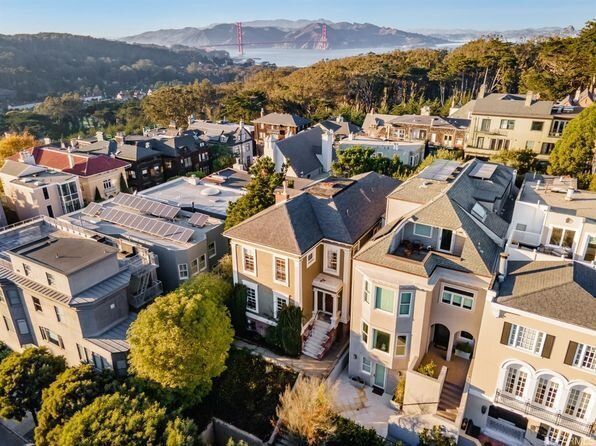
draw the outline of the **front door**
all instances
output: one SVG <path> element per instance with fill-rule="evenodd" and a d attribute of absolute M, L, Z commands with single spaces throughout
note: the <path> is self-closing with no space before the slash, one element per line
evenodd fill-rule
<path fill-rule="evenodd" d="M 318 310 L 328 315 L 332 315 L 333 309 L 333 295 L 329 293 L 319 290 L 317 290 L 317 302 Z"/>
<path fill-rule="evenodd" d="M 447 229 L 442 229 L 441 232 L 440 240 L 439 245 L 439 249 L 442 251 L 450 252 L 451 250 L 452 241 L 453 235 L 452 231 Z"/>
<path fill-rule="evenodd" d="M 377 363 L 375 365 L 374 382 L 374 386 L 383 389 L 385 388 L 385 386 L 386 368 L 381 364 Z"/>
<path fill-rule="evenodd" d="M 448 328 L 441 324 L 436 324 L 434 330 L 433 343 L 435 347 L 440 348 L 444 350 L 447 350 L 449 344 L 449 340 L 450 334 Z"/>

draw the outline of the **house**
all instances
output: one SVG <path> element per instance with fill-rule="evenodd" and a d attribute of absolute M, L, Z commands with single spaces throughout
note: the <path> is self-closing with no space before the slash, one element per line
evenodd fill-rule
<path fill-rule="evenodd" d="M 400 162 L 405 165 L 413 167 L 417 166 L 424 158 L 425 152 L 425 142 L 401 142 L 362 136 L 356 136 L 350 135 L 349 137 L 338 142 L 338 149 L 342 151 L 352 147 L 357 147 L 372 148 L 380 156 L 391 159 L 395 157 L 399 158 Z"/>
<path fill-rule="evenodd" d="M 316 125 L 328 131 L 332 131 L 337 141 L 349 137 L 350 135 L 354 135 L 359 134 L 362 130 L 362 128 L 344 119 L 343 116 L 337 116 L 337 117 L 328 119 L 321 122 Z"/>
<path fill-rule="evenodd" d="M 323 181 L 314 183 L 299 194 L 282 201 L 228 230 L 224 234 L 231 242 L 234 282 L 247 286 L 247 316 L 250 329 L 264 334 L 269 326 L 276 325 L 279 311 L 285 305 L 299 306 L 303 313 L 303 353 L 320 359 L 329 349 L 336 336 L 345 338 L 350 317 L 352 257 L 382 224 L 385 211 L 385 196 L 399 184 L 397 180 L 371 172 L 348 179 L 331 177 Z"/>
<path fill-rule="evenodd" d="M 155 275 L 156 263 L 152 253 L 131 241 L 120 241 L 80 228 L 76 228 L 48 217 L 41 217 L 6 229 L 0 232 L 0 311 L 3 321 L 0 339 L 13 350 L 21 351 L 29 345 L 45 346 L 57 355 L 64 356 L 69 365 L 90 363 L 100 370 L 112 369 L 120 373 L 126 372 L 127 366 L 126 356 L 130 347 L 126 339 L 126 331 L 137 315 L 128 308 L 140 308 L 161 293 L 161 284 Z"/>
<path fill-rule="evenodd" d="M 464 150 L 466 156 L 473 157 L 489 158 L 501 149 L 530 149 L 537 154 L 539 160 L 546 161 L 556 142 L 560 137 L 566 125 L 583 109 L 577 106 L 563 106 L 552 101 L 540 100 L 531 92 L 524 94 L 496 93 L 485 95 L 482 87 L 470 113 L 471 121 Z"/>
<path fill-rule="evenodd" d="M 554 258 L 549 261 L 509 261 L 494 289 L 486 295 L 479 338 L 475 350 L 474 368 L 471 374 L 465 412 L 468 433 L 472 433 L 482 441 L 495 440 L 508 445 L 540 444 L 551 445 L 593 445 L 596 425 L 596 317 L 596 272 L 593 267 L 579 262 Z"/>
<path fill-rule="evenodd" d="M 470 355 L 474 357 L 480 333 L 486 296 L 494 281 L 500 253 L 505 243 L 511 206 L 515 195 L 514 172 L 508 167 L 473 160 L 463 165 L 456 161 L 438 160 L 398 187 L 387 196 L 386 224 L 354 257 L 352 269 L 352 307 L 350 333 L 349 374 L 382 392 L 393 393 L 399 381 L 405 380 L 403 410 L 407 415 L 436 414 L 453 423 L 462 412 L 460 406 L 470 365 Z M 434 377 L 423 375 L 417 370 L 432 361 L 437 365 Z M 460 357 L 457 353 L 459 348 L 468 352 Z"/>
<path fill-rule="evenodd" d="M 266 137 L 263 151 L 263 155 L 271 158 L 276 166 L 276 171 L 280 172 L 284 164 L 288 166 L 287 176 L 298 178 L 315 179 L 326 176 L 331 170 L 334 157 L 334 135 L 332 131 L 327 131 L 318 125 L 291 136 L 287 136 L 281 140 L 275 135 L 270 135 Z"/>
<path fill-rule="evenodd" d="M 466 133 L 470 124 L 470 119 L 450 117 L 445 118 L 431 115 L 429 108 L 423 108 L 421 115 L 393 115 L 370 113 L 366 115 L 363 125 L 363 132 L 369 137 L 388 141 L 409 142 L 422 142 L 437 147 L 463 149 Z"/>
<path fill-rule="evenodd" d="M 583 262 L 593 263 L 596 258 L 596 193 L 577 189 L 577 180 L 569 177 L 557 177 L 532 173 L 527 173 L 516 201 L 508 236 L 507 251 L 510 255 L 510 260 L 528 261 L 533 260 L 543 260 L 569 258 Z"/>
<path fill-rule="evenodd" d="M 64 148 L 47 145 L 26 149 L 8 158 L 13 161 L 31 166 L 40 166 L 56 171 L 77 176 L 84 202 L 88 203 L 93 202 L 97 193 L 103 199 L 115 196 L 121 189 L 121 179 L 125 179 L 125 169 L 129 167 L 129 163 L 109 156 L 83 153 L 77 153 L 75 147 Z"/>
<path fill-rule="evenodd" d="M 199 211 L 196 206 L 192 207 L 193 196 L 182 197 L 178 194 L 171 195 L 185 204 L 184 208 L 153 198 L 158 195 L 168 193 L 163 190 L 155 194 L 147 193 L 150 189 L 142 195 L 119 194 L 113 199 L 98 203 L 94 203 L 80 211 L 60 217 L 60 219 L 74 225 L 108 236 L 124 240 L 132 240 L 152 251 L 159 261 L 157 276 L 163 284 L 164 291 L 168 292 L 176 288 L 195 274 L 212 269 L 221 257 L 228 252 L 227 244 L 221 234 L 223 230 L 223 220 Z M 212 195 L 204 195 L 205 201 L 217 202 Z M 189 185 L 192 178 L 182 178 L 178 180 Z M 225 208 L 225 204 L 212 203 L 216 206 Z M 156 187 L 169 186 L 172 181 Z M 209 188 L 203 188 L 210 193 Z"/>
<path fill-rule="evenodd" d="M 583 108 L 587 108 L 596 102 L 596 93 L 593 82 L 591 86 L 583 90 L 580 88 L 577 89 L 574 96 L 568 94 L 564 99 L 559 102 L 560 105 L 567 106 L 578 106 Z"/>
<path fill-rule="evenodd" d="M 0 177 L 7 206 L 16 213 L 19 220 L 24 220 L 41 215 L 56 217 L 81 209 L 84 205 L 82 192 L 77 175 L 62 172 L 37 165 L 7 159 L 0 170 Z M 32 157 L 25 157 L 33 163 Z"/>
<path fill-rule="evenodd" d="M 274 135 L 279 141 L 289 136 L 295 135 L 303 130 L 307 129 L 310 124 L 311 120 L 293 114 L 283 113 L 272 113 L 265 115 L 261 110 L 261 117 L 253 120 L 254 128 L 254 139 L 257 144 L 263 145 L 267 136 Z"/>

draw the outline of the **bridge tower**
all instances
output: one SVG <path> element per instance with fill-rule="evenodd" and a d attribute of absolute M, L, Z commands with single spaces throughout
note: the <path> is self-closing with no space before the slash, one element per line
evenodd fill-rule
<path fill-rule="evenodd" d="M 328 49 L 327 26 L 325 23 L 324 23 L 323 22 L 322 27 L 321 37 L 317 46 L 319 48 L 317 49 L 326 50 Z"/>
<path fill-rule="evenodd" d="M 239 55 L 241 56 L 244 54 L 243 49 L 243 36 L 242 23 L 237 21 L 236 26 L 236 33 L 237 47 Z"/>

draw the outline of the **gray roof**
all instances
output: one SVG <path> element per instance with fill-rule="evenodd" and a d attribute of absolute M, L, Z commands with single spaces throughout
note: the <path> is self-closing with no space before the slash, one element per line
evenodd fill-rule
<path fill-rule="evenodd" d="M 546 118 L 550 117 L 554 103 L 553 101 L 536 100 L 532 100 L 531 105 L 525 106 L 526 95 L 519 94 L 499 93 L 494 93 L 482 98 L 476 99 L 473 110 L 473 114 L 497 116 L 533 117 L 540 118 Z"/>
<path fill-rule="evenodd" d="M 536 261 L 532 262 L 510 261 L 508 265 L 508 275 L 500 285 L 497 302 L 510 307 L 553 319 L 596 330 L 596 275 L 596 271 L 591 267 L 578 262 L 566 261 Z"/>
<path fill-rule="evenodd" d="M 367 113 L 363 122 L 363 130 L 366 132 L 370 127 L 374 127 L 383 126 L 387 123 L 394 119 L 398 115 L 383 114 L 371 113 Z"/>
<path fill-rule="evenodd" d="M 12 176 L 18 177 L 30 175 L 36 173 L 42 172 L 47 170 L 47 168 L 40 166 L 28 164 L 26 163 L 8 159 L 6 159 L 5 163 L 0 169 L 0 173 Z"/>
<path fill-rule="evenodd" d="M 457 117 L 453 116 L 448 118 L 444 118 L 434 115 L 393 115 L 368 113 L 364 119 L 363 128 L 365 132 L 372 127 L 381 127 L 387 124 L 398 125 L 415 125 L 430 126 L 440 128 L 466 129 L 470 124 L 470 120 L 465 117 Z"/>
<path fill-rule="evenodd" d="M 224 234 L 229 238 L 260 244 L 294 254 L 303 254 L 320 240 L 327 239 L 352 245 L 373 226 L 385 212 L 385 197 L 400 181 L 371 172 L 353 178 L 354 181 L 330 197 L 315 196 L 307 190 L 289 200 L 271 207 L 230 229 Z M 264 232 L 263 228 L 276 228 Z"/>
<path fill-rule="evenodd" d="M 322 135 L 324 131 L 321 127 L 315 126 L 297 134 L 276 142 L 277 146 L 297 175 L 307 174 L 323 167 L 317 156 L 322 154 Z"/>
<path fill-rule="evenodd" d="M 122 289 L 127 287 L 129 285 L 131 274 L 128 269 L 124 269 L 117 274 L 113 276 L 106 278 L 100 282 L 72 297 L 70 301 L 70 305 L 80 305 L 90 303 L 107 296 L 109 296 Z"/>
<path fill-rule="evenodd" d="M 476 101 L 475 99 L 469 101 L 458 109 L 458 110 L 449 115 L 449 118 L 454 119 L 462 119 L 469 120 L 470 118 L 470 114 L 473 112 Z"/>
<path fill-rule="evenodd" d="M 109 141 L 100 141 L 84 146 L 80 150 L 91 152 L 96 154 L 113 155 L 117 158 L 128 161 L 138 161 L 162 155 L 161 153 L 146 146 L 144 141 L 139 141 L 134 144 L 122 144 L 118 145 L 116 141 L 111 140 Z"/>
<path fill-rule="evenodd" d="M 354 134 L 358 133 L 363 130 L 358 126 L 350 122 L 351 121 L 332 119 L 321 121 L 318 125 L 328 130 L 333 131 L 335 135 L 344 136 L 349 136 L 350 134 Z"/>
<path fill-rule="evenodd" d="M 294 114 L 282 113 L 270 113 L 266 115 L 253 120 L 252 123 L 262 123 L 276 125 L 281 125 L 289 127 L 299 127 L 310 124 L 310 120 Z"/>
<path fill-rule="evenodd" d="M 93 337 L 85 338 L 90 342 L 107 351 L 114 353 L 123 352 L 127 352 L 130 348 L 126 335 L 129 327 L 136 318 L 136 314 L 131 312 L 126 319 L 116 325 L 100 335 Z"/>

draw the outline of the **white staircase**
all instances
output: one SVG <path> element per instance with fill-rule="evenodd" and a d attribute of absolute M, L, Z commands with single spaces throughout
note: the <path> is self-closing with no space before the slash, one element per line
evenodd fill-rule
<path fill-rule="evenodd" d="M 331 325 L 323 320 L 315 320 L 310 333 L 304 343 L 302 353 L 314 359 L 319 359 L 324 350 L 324 345 L 329 336 L 329 332 L 331 329 Z"/>

